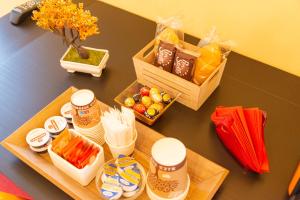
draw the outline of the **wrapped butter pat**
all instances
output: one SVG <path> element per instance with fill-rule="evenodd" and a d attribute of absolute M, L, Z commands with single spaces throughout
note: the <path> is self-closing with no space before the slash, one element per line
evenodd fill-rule
<path fill-rule="evenodd" d="M 137 166 L 137 162 L 134 158 L 125 156 L 124 155 L 120 155 L 118 159 L 117 158 L 116 163 L 118 170 L 119 174 L 121 172 L 120 170 L 131 169 Z"/>
<path fill-rule="evenodd" d="M 123 190 L 127 192 L 131 192 L 137 190 L 138 186 L 140 182 L 141 178 L 140 170 L 136 167 L 132 168 L 134 169 L 126 169 L 120 173 L 119 172 L 120 179 L 119 177 L 119 182 Z"/>
<path fill-rule="evenodd" d="M 113 177 L 107 177 L 104 183 L 102 184 L 101 188 L 101 192 L 104 198 L 111 200 L 115 200 L 120 198 L 122 196 L 123 192 L 122 188 L 121 187 L 119 184 L 119 180 Z"/>
<path fill-rule="evenodd" d="M 113 179 L 117 179 L 118 181 L 119 177 L 117 171 L 117 166 L 113 163 L 108 163 L 110 164 L 105 164 L 104 166 L 104 170 L 102 175 L 101 178 L 102 182 L 105 182 L 108 177 L 112 177 Z"/>

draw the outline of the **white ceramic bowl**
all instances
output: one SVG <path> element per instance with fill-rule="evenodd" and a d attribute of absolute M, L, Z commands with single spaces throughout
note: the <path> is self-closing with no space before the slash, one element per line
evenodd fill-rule
<path fill-rule="evenodd" d="M 98 170 L 100 166 L 104 164 L 104 151 L 102 147 L 98 144 L 87 138 L 87 137 L 83 136 L 74 130 L 73 129 L 69 129 L 69 130 L 73 135 L 77 135 L 81 137 L 85 140 L 99 148 L 100 151 L 98 153 L 93 163 L 89 165 L 86 165 L 84 168 L 80 169 L 77 168 L 66 160 L 61 157 L 54 152 L 52 150 L 52 144 L 48 146 L 48 152 L 52 161 L 54 165 L 66 174 L 78 182 L 83 186 L 85 186 L 89 184 L 96 175 Z"/>
<path fill-rule="evenodd" d="M 76 71 L 85 73 L 89 73 L 93 75 L 95 77 L 100 77 L 102 73 L 102 68 L 103 70 L 106 66 L 107 61 L 109 57 L 109 51 L 105 49 L 99 49 L 87 47 L 84 48 L 92 50 L 101 51 L 105 53 L 105 54 L 101 61 L 99 65 L 97 66 L 86 64 L 68 61 L 65 61 L 63 60 L 66 55 L 69 51 L 71 47 L 71 45 L 62 57 L 61 56 L 60 62 L 61 66 L 69 72 L 72 73 L 76 72 Z"/>
<path fill-rule="evenodd" d="M 180 195 L 176 197 L 172 198 L 163 198 L 158 196 L 152 191 L 148 185 L 147 183 L 146 185 L 146 190 L 148 197 L 152 200 L 184 200 L 186 197 L 188 193 L 190 185 L 190 179 L 188 174 L 187 181 L 187 187 L 185 191 Z"/>
<path fill-rule="evenodd" d="M 110 143 L 107 138 L 106 135 L 104 135 L 105 141 L 109 147 L 110 150 L 112 154 L 115 159 L 119 157 L 118 156 L 122 154 L 123 155 L 127 156 L 131 155 L 134 151 L 135 145 L 135 143 L 137 139 L 137 131 L 135 131 L 135 136 L 133 140 L 130 144 L 122 146 L 116 146 Z"/>

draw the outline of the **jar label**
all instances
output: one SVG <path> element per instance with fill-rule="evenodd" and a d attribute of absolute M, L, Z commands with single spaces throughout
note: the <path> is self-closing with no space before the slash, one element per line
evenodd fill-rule
<path fill-rule="evenodd" d="M 96 126 L 100 121 L 100 115 L 101 113 L 99 104 L 95 98 L 89 105 L 83 106 L 77 106 L 72 104 L 72 110 L 73 120 L 75 124 L 75 125 L 81 128 L 90 128 Z"/>
<path fill-rule="evenodd" d="M 147 181 L 150 188 L 155 194 L 163 198 L 172 198 L 176 197 L 180 195 L 186 190 L 187 184 L 187 164 L 186 159 L 177 165 L 173 166 L 164 166 L 158 163 L 152 158 L 150 162 L 150 167 Z"/>

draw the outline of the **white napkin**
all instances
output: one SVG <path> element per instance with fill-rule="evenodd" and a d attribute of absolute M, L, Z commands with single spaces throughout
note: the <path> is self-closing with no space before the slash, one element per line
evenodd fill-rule
<path fill-rule="evenodd" d="M 101 115 L 101 120 L 105 133 L 106 139 L 107 137 L 108 142 L 115 146 L 124 146 L 130 144 L 133 140 L 135 136 L 136 132 L 135 125 L 135 116 L 132 110 L 124 107 L 122 107 L 121 111 L 115 108 L 114 109 L 110 108 L 109 111 L 104 112 L 102 116 Z"/>

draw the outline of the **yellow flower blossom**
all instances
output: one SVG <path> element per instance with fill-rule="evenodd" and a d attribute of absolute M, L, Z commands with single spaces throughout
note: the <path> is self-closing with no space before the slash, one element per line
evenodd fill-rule
<path fill-rule="evenodd" d="M 76 4 L 71 1 L 73 0 L 42 0 L 39 5 L 37 10 L 33 12 L 32 20 L 35 20 L 37 25 L 42 28 L 47 30 L 54 31 L 58 31 L 64 28 L 69 28 L 67 29 L 75 30 L 79 35 L 80 40 L 84 40 L 88 37 L 100 33 L 97 24 L 98 18 L 91 15 L 90 11 L 84 9 L 83 3 Z"/>

